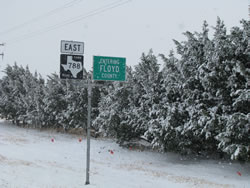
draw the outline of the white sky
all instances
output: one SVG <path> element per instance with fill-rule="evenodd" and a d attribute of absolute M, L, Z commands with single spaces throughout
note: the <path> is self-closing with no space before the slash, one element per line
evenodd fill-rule
<path fill-rule="evenodd" d="M 206 20 L 210 26 L 214 26 L 218 15 L 224 22 L 229 31 L 231 27 L 240 25 L 239 21 L 242 19 L 248 19 L 248 8 L 249 0 L 129 0 L 42 0 L 38 1 L 30 0 L 0 0 L 0 43 L 5 42 L 5 47 L 0 46 L 0 53 L 4 52 L 5 55 L 3 61 L 0 57 L 0 79 L 3 75 L 2 72 L 7 64 L 13 65 L 15 61 L 19 65 L 28 66 L 33 73 L 36 69 L 44 77 L 54 72 L 59 73 L 60 61 L 60 40 L 67 40 L 82 41 L 85 43 L 84 66 L 87 70 L 92 70 L 92 61 L 93 55 L 123 57 L 127 57 L 127 65 L 133 66 L 139 62 L 142 52 L 148 52 L 151 47 L 155 54 L 163 53 L 168 55 L 170 50 L 175 48 L 172 38 L 180 41 L 185 39 L 182 33 L 186 31 L 200 31 L 204 20 Z M 80 16 L 81 20 L 55 29 L 52 28 L 63 22 L 73 18 L 73 20 Z M 110 10 L 110 6 L 114 6 L 124 3 L 124 4 Z M 12 28 L 19 25 L 22 24 L 22 27 Z M 35 35 L 32 38 L 31 32 Z"/>

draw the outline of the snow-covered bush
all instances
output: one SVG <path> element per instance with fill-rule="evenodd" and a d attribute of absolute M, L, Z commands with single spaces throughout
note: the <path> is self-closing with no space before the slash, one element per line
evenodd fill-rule
<path fill-rule="evenodd" d="M 175 42 L 179 58 L 175 58 L 172 51 L 167 59 L 163 54 L 161 57 L 165 63 L 162 72 L 162 91 L 160 99 L 160 104 L 157 111 L 158 119 L 151 119 L 151 127 L 147 130 L 146 135 L 152 142 L 153 145 L 168 150 L 176 151 L 184 153 L 191 152 L 224 152 L 230 155 L 232 159 L 249 160 L 249 147 L 250 141 L 249 122 L 248 122 L 250 110 L 250 95 L 249 88 L 250 68 L 249 21 L 241 21 L 243 28 L 234 27 L 228 35 L 223 22 L 218 18 L 213 38 L 209 39 L 208 34 L 207 23 L 205 22 L 201 33 L 194 33 L 186 32 L 187 41 L 180 42 L 176 41 Z"/>

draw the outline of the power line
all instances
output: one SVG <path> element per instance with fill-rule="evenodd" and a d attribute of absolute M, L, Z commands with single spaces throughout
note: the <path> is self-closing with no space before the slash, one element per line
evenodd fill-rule
<path fill-rule="evenodd" d="M 83 14 L 79 16 L 71 18 L 67 20 L 62 22 L 45 28 L 41 30 L 35 31 L 21 36 L 13 39 L 7 40 L 7 43 L 10 44 L 18 42 L 22 40 L 23 40 L 34 37 L 53 30 L 63 27 L 66 25 L 68 25 L 82 20 L 88 18 L 102 13 L 115 8 L 123 5 L 126 4 L 132 0 L 122 1 L 124 0 L 119 0 L 96 9 L 91 11 L 86 14 Z"/>
<path fill-rule="evenodd" d="M 83 0 L 73 0 L 61 6 L 50 11 L 46 13 L 31 19 L 32 20 L 29 20 L 20 24 L 14 26 L 6 30 L 0 32 L 0 35 L 4 35 L 9 33 L 15 30 L 17 30 L 26 26 L 33 23 L 34 22 L 36 22 L 50 16 L 55 14 L 62 10 L 70 7 L 77 3 L 81 2 Z"/>

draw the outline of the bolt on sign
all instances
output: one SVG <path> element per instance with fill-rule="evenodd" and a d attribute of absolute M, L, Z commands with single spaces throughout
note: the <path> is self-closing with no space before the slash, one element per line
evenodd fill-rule
<path fill-rule="evenodd" d="M 113 81 L 126 81 L 126 58 L 118 57 L 97 56 L 94 56 L 93 59 L 93 80 Z"/>

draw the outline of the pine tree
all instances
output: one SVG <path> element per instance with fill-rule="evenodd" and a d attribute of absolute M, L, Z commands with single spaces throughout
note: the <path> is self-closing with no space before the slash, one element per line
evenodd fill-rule
<path fill-rule="evenodd" d="M 189 152 L 203 153 L 212 152 L 225 152 L 230 155 L 232 159 L 249 160 L 249 107 L 249 56 L 249 22 L 242 21 L 243 29 L 237 27 L 233 28 L 229 36 L 223 22 L 218 18 L 213 39 L 211 41 L 208 37 L 207 23 L 204 22 L 202 33 L 194 33 L 186 32 L 187 41 L 181 42 L 175 41 L 179 59 L 175 58 L 172 51 L 167 59 L 164 55 L 160 55 L 165 63 L 162 73 L 162 89 L 159 108 L 156 111 L 158 115 L 157 119 L 150 118 L 152 125 L 146 133 L 147 137 L 151 140 L 153 145 L 158 146 L 165 150 L 170 150 L 184 153 Z"/>
<path fill-rule="evenodd" d="M 99 113 L 98 117 L 94 120 L 93 125 L 95 129 L 100 131 L 107 135 L 112 136 L 117 138 L 119 142 L 132 139 L 138 135 L 138 131 L 134 125 L 130 120 L 130 115 L 132 114 L 133 100 L 133 75 L 131 67 L 127 67 L 127 81 L 123 83 L 114 82 L 101 92 L 101 100 L 99 104 L 99 110 L 98 108 Z"/>
<path fill-rule="evenodd" d="M 66 81 L 64 80 L 60 80 L 58 76 L 59 75 L 53 74 L 52 75 L 48 77 L 48 80 L 46 86 L 45 96 L 43 100 L 44 105 L 45 103 L 44 110 L 44 125 L 47 126 L 60 127 L 64 126 L 60 123 L 63 119 L 63 114 L 65 109 L 67 109 L 67 102 L 65 98 L 66 92 L 67 92 Z"/>
<path fill-rule="evenodd" d="M 249 40 L 250 26 L 250 22 L 242 20 L 242 29 L 238 27 L 234 27 L 231 31 L 230 35 L 228 35 L 227 39 L 230 45 L 230 50 L 225 51 L 226 58 L 223 62 L 225 72 L 227 73 L 224 77 L 225 80 L 223 90 L 223 92 L 219 92 L 225 94 L 221 96 L 223 102 L 224 101 L 222 110 L 221 121 L 224 126 L 216 138 L 218 139 L 219 143 L 218 148 L 225 152 L 231 156 L 231 159 L 243 160 L 250 161 L 250 124 L 249 119 L 250 111 L 248 106 L 250 105 L 249 99 L 250 87 L 249 82 L 250 84 L 250 54 L 249 56 L 250 49 Z"/>
<path fill-rule="evenodd" d="M 63 119 L 59 122 L 63 125 L 63 129 L 66 130 L 73 128 L 80 128 L 78 127 L 86 128 L 87 120 L 87 92 L 86 88 L 83 88 L 80 86 L 75 85 L 72 80 L 66 80 L 66 85 L 67 91 L 65 97 L 65 99 L 67 103 L 67 108 L 63 110 Z"/>
<path fill-rule="evenodd" d="M 26 95 L 25 90 L 23 86 L 23 81 L 21 77 L 25 74 L 25 69 L 22 67 L 17 66 L 16 62 L 15 65 L 12 67 L 8 65 L 4 72 L 5 72 L 6 76 L 4 76 L 2 82 L 1 86 L 3 98 L 1 98 L 0 104 L 2 111 L 1 113 L 4 118 L 12 120 L 14 123 L 19 124 L 20 121 L 24 121 L 22 117 L 25 115 L 26 111 L 23 101 L 21 100 L 21 96 Z"/>
<path fill-rule="evenodd" d="M 45 87 L 43 78 L 40 76 L 38 79 L 38 75 L 36 71 L 34 75 L 29 71 L 29 69 L 27 65 L 24 76 L 23 74 L 21 78 L 23 81 L 23 86 L 25 91 L 25 95 L 21 95 L 21 99 L 23 102 L 25 111 L 27 112 L 22 116 L 23 121 L 24 119 L 25 124 L 27 124 L 35 126 L 39 126 L 42 124 L 41 119 L 42 117 L 44 104 L 43 104 L 42 100 L 44 96 L 44 91 Z"/>

